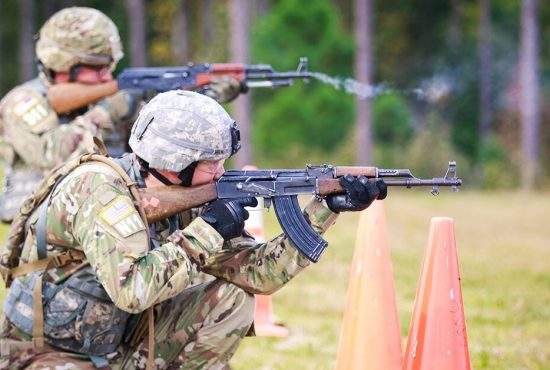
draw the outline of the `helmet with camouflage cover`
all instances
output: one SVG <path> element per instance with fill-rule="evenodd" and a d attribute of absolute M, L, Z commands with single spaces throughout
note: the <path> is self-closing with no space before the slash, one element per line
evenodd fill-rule
<path fill-rule="evenodd" d="M 121 42 L 117 28 L 110 18 L 98 10 L 85 7 L 72 7 L 61 10 L 53 15 L 41 28 L 36 46 L 36 55 L 46 69 L 56 72 L 68 72 L 72 66 L 79 64 L 94 65 L 110 65 L 114 68 L 123 55 Z"/>
<path fill-rule="evenodd" d="M 189 91 L 176 90 L 159 94 L 154 98 L 141 110 L 138 118 L 133 126 L 130 137 L 129 144 L 136 155 L 147 162 L 152 169 L 180 172 L 194 162 L 204 160 L 218 160 L 228 158 L 240 149 L 240 138 L 236 123 L 229 115 L 221 105 L 211 98 L 201 94 Z"/>

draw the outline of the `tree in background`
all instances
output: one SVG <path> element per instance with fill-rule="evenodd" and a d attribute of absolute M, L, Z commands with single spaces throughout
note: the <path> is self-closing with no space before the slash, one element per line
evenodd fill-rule
<path fill-rule="evenodd" d="M 316 162 L 334 160 L 334 152 L 349 138 L 353 120 L 353 98 L 340 91 L 336 91 L 331 87 L 313 81 L 307 85 L 298 81 L 291 87 L 283 90 L 264 92 L 257 91 L 254 109 L 253 145 L 262 165 L 302 165 L 307 161 Z M 252 34 L 253 60 L 258 63 L 269 63 L 279 70 L 290 70 L 295 69 L 300 56 L 308 56 L 311 70 L 323 71 L 333 75 L 350 76 L 353 57 L 353 40 L 344 33 L 338 9 L 328 0 L 309 1 L 306 7 L 301 0 L 282 0 L 273 4 L 268 14 L 258 21 Z M 348 147 L 352 149 L 354 144 L 349 142 Z"/>
<path fill-rule="evenodd" d="M 229 0 L 230 36 L 230 51 L 231 61 L 235 62 L 248 63 L 249 59 L 249 38 L 250 16 L 250 8 L 249 0 Z M 246 165 L 254 164 L 252 156 L 252 147 L 250 138 L 251 130 L 251 99 L 249 94 L 245 94 L 238 97 L 233 104 L 233 115 L 235 119 L 239 124 L 242 143 L 242 147 L 235 159 L 237 167 L 241 168 Z"/>
<path fill-rule="evenodd" d="M 171 38 L 173 54 L 178 64 L 185 64 L 189 62 L 188 28 L 188 0 L 179 0 L 175 15 L 175 19 L 172 26 L 172 34 Z"/>
<path fill-rule="evenodd" d="M 125 0 L 126 10 L 129 22 L 130 60 L 131 65 L 135 67 L 140 67 L 148 65 L 147 64 L 145 30 L 145 7 L 144 0 Z"/>
<path fill-rule="evenodd" d="M 479 81 L 480 113 L 479 126 L 480 142 L 484 143 L 487 139 L 491 131 L 492 113 L 492 55 L 491 32 L 491 0 L 480 0 L 480 10 L 479 33 L 478 47 L 479 59 Z"/>
<path fill-rule="evenodd" d="M 355 74 L 356 78 L 359 82 L 371 85 L 373 84 L 373 70 L 374 70 L 372 37 L 373 7 L 373 0 L 354 0 L 355 4 L 355 40 L 356 44 L 355 67 Z M 371 99 L 358 99 L 356 103 L 356 161 L 357 165 L 365 165 L 373 162 L 372 121 L 372 104 Z"/>
<path fill-rule="evenodd" d="M 202 22 L 201 24 L 202 34 L 203 40 L 205 44 L 211 44 L 213 37 L 213 33 L 212 31 L 214 27 L 213 16 L 213 0 L 201 0 L 201 8 L 200 10 Z"/>
<path fill-rule="evenodd" d="M 520 54 L 519 68 L 520 94 L 519 104 L 520 110 L 520 117 L 522 132 L 522 139 L 521 144 L 523 165 L 521 166 L 522 172 L 522 186 L 525 190 L 534 188 L 538 167 L 539 145 L 538 141 L 539 131 L 540 110 L 539 101 L 539 74 L 538 76 L 539 64 L 538 59 L 539 55 L 538 34 L 538 0 L 523 0 L 521 14 L 521 31 Z"/>
<path fill-rule="evenodd" d="M 34 44 L 35 22 L 35 4 L 33 0 L 22 0 L 19 2 L 20 12 L 20 35 L 19 42 L 20 46 L 19 50 L 20 74 L 19 78 L 21 82 L 32 79 L 36 73 L 34 58 Z"/>

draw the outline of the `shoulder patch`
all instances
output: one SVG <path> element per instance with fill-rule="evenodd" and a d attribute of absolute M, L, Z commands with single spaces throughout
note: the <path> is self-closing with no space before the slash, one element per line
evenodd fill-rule
<path fill-rule="evenodd" d="M 119 195 L 113 199 L 99 211 L 99 216 L 102 221 L 116 230 L 121 236 L 125 238 L 140 231 L 145 230 L 145 226 L 142 220 L 130 199 L 127 196 Z"/>
<path fill-rule="evenodd" d="M 98 199 L 101 203 L 102 205 L 106 205 L 110 202 L 115 198 L 116 198 L 117 194 L 116 192 L 112 190 L 107 190 L 109 191 L 102 192 L 99 196 L 98 194 Z"/>
<path fill-rule="evenodd" d="M 28 88 L 24 88 L 12 92 L 6 102 L 5 111 L 3 115 L 6 120 L 10 119 L 21 122 L 27 126 L 33 134 L 39 134 L 58 126 L 58 119 L 57 115 L 49 105 L 45 97 L 38 92 Z"/>

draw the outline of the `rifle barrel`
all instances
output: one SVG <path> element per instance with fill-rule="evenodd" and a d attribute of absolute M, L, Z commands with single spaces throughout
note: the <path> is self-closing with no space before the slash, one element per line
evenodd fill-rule
<path fill-rule="evenodd" d="M 246 76 L 246 80 L 266 80 L 289 79 L 307 79 L 311 78 L 311 72 L 280 72 L 266 73 L 262 72 L 258 73 L 254 72 L 249 72 Z"/>
<path fill-rule="evenodd" d="M 462 186 L 462 179 L 445 179 L 441 178 L 427 179 L 414 179 L 383 179 L 387 186 L 404 186 L 408 188 L 412 187 L 431 186 Z"/>

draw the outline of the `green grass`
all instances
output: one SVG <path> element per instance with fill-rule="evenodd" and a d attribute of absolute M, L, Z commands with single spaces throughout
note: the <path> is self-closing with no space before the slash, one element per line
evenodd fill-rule
<path fill-rule="evenodd" d="M 547 223 L 550 212 L 550 193 L 540 194 L 464 192 L 433 197 L 421 191 L 392 192 L 386 202 L 388 230 L 396 284 L 396 293 L 404 349 L 431 216 L 449 216 L 454 218 L 459 254 L 470 353 L 474 369 L 550 369 L 550 228 Z M 289 339 L 246 338 L 231 363 L 237 369 L 334 369 L 337 346 L 346 294 L 348 275 L 354 243 L 357 216 L 349 214 L 342 216 L 326 236 L 330 243 L 329 249 L 320 262 L 307 270 L 274 295 L 275 314 L 292 330 Z M 271 235 L 278 230 L 271 216 L 267 227 Z"/>
<path fill-rule="evenodd" d="M 493 193 L 475 192 L 445 193 L 435 198 L 421 191 L 391 192 L 386 202 L 388 230 L 396 284 L 396 293 L 404 347 L 431 216 L 449 216 L 455 218 L 456 236 L 458 245 L 470 353 L 474 369 L 550 369 L 550 228 L 547 223 L 550 212 L 550 193 L 527 194 L 512 192 Z M 348 272 L 354 245 L 357 216 L 353 214 L 344 214 L 326 236 L 331 245 L 319 263 L 309 268 L 274 296 L 275 314 L 292 330 L 288 339 L 246 338 L 231 363 L 235 369 L 333 369 L 347 288 Z M 268 214 L 268 235 L 274 235 L 278 229 L 271 210 Z"/>

